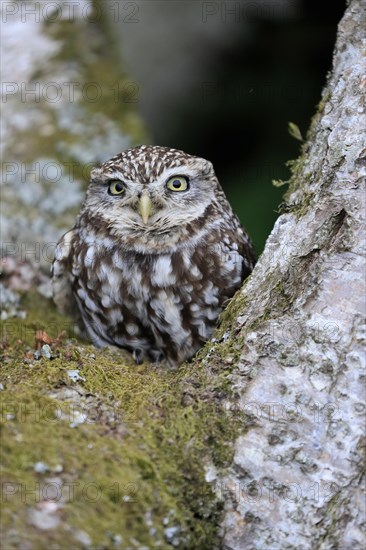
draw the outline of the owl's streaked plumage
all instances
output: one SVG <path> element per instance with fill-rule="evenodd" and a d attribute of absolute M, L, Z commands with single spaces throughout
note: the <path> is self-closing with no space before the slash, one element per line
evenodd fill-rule
<path fill-rule="evenodd" d="M 192 356 L 212 334 L 220 312 L 254 267 L 254 256 L 251 242 L 231 208 L 217 179 L 211 163 L 178 150 L 155 146 L 139 146 L 122 152 L 92 171 L 90 184 L 74 228 L 64 235 L 58 243 L 53 268 L 53 282 L 54 300 L 61 310 L 79 317 L 93 343 L 98 346 L 115 345 L 132 351 L 138 362 L 144 358 L 155 360 L 165 359 L 171 364 L 177 364 Z"/>

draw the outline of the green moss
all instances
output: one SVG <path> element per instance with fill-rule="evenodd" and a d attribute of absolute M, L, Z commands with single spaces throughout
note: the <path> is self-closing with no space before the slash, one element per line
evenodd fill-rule
<path fill-rule="evenodd" d="M 161 491 L 161 480 L 157 476 L 154 484 L 149 483 L 149 476 L 145 475 L 144 457 L 145 451 L 139 448 L 133 438 L 122 440 L 104 436 L 98 425 L 88 425 L 72 428 L 64 421 L 50 422 L 50 413 L 54 400 L 47 404 L 35 394 L 32 402 L 29 394 L 23 394 L 17 403 L 22 405 L 15 420 L 10 420 L 5 427 L 2 449 L 5 457 L 5 465 L 1 477 L 20 488 L 13 497 L 8 499 L 4 524 L 13 525 L 14 518 L 19 527 L 26 522 L 29 509 L 36 506 L 51 485 L 55 474 L 40 475 L 34 472 L 34 464 L 39 461 L 45 462 L 51 471 L 61 465 L 63 472 L 57 475 L 62 478 L 61 494 L 66 500 L 63 513 L 70 528 L 86 530 L 96 546 L 109 544 L 107 533 L 119 533 L 126 536 L 139 533 L 140 544 L 150 544 L 154 541 L 144 523 L 144 513 L 149 512 L 162 519 L 173 508 L 177 508 L 168 491 Z M 48 538 L 34 531 L 33 537 L 26 539 L 37 547 Z M 53 539 L 65 546 L 63 529 L 53 530 Z M 156 540 L 163 539 L 163 523 L 158 521 L 156 527 Z M 26 416 L 24 412 L 26 403 L 31 411 L 40 411 L 37 420 L 31 413 Z M 37 482 L 41 485 L 39 491 L 31 492 Z M 158 498 L 154 496 L 152 485 L 156 487 Z M 47 415 L 42 419 L 42 411 L 47 411 Z"/>
<path fill-rule="evenodd" d="M 177 372 L 146 364 L 136 367 L 128 354 L 114 350 L 98 350 L 92 346 L 67 338 L 73 336 L 70 321 L 58 315 L 48 299 L 25 297 L 22 306 L 29 312 L 26 320 L 12 319 L 2 323 L 2 425 L 3 482 L 7 491 L 3 524 L 7 549 L 26 541 L 34 547 L 45 548 L 52 542 L 57 545 L 75 547 L 75 532 L 80 529 L 89 533 L 94 548 L 111 547 L 113 536 L 119 535 L 128 547 L 170 545 L 164 530 L 170 527 L 179 527 L 176 537 L 179 548 L 214 548 L 222 503 L 215 498 L 213 488 L 204 480 L 204 464 L 208 461 L 224 468 L 231 460 L 233 451 L 230 444 L 237 432 L 238 422 L 224 414 L 220 402 L 229 391 L 224 369 L 211 376 L 194 362 L 185 364 Z M 61 485 L 64 501 L 59 511 L 60 523 L 50 531 L 42 531 L 29 525 L 32 511 L 41 506 L 37 499 L 42 497 L 42 487 L 52 484 L 56 478 Z M 45 331 L 54 339 L 66 330 L 66 337 L 51 343 L 54 359 L 34 359 L 35 334 L 37 330 Z M 69 369 L 77 369 L 82 379 L 74 383 L 67 374 Z M 86 421 L 71 428 L 73 420 L 80 412 L 88 417 Z M 42 461 L 50 470 L 42 474 L 35 472 L 34 465 Z M 70 482 L 74 488 L 74 497 L 69 498 Z M 26 493 L 38 486 L 38 492 Z"/>
<path fill-rule="evenodd" d="M 321 99 L 317 107 L 317 111 L 312 120 L 311 127 L 312 128 L 314 128 L 319 117 L 323 114 L 325 105 L 327 105 L 330 100 L 331 100 L 332 94 L 330 90 L 329 91 L 329 87 L 323 94 Z"/>

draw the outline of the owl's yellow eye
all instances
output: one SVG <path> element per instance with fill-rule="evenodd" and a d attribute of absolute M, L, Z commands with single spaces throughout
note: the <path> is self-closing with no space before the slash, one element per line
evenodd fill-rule
<path fill-rule="evenodd" d="M 174 191 L 186 191 L 188 188 L 188 181 L 186 177 L 180 176 L 174 176 L 168 180 L 166 185 L 169 190 Z"/>
<path fill-rule="evenodd" d="M 110 182 L 108 190 L 109 194 L 114 195 L 119 195 L 123 194 L 125 190 L 125 186 L 124 185 L 121 181 L 117 180 Z"/>

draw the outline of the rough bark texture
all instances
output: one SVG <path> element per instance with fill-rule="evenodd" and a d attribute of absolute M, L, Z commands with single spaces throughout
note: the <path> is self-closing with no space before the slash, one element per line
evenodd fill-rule
<path fill-rule="evenodd" d="M 363 22 L 362 1 L 354 0 L 349 5 L 339 27 L 332 69 L 300 159 L 294 165 L 284 212 L 278 219 L 252 276 L 230 308 L 223 322 L 223 330 L 230 333 L 210 351 L 210 360 L 217 361 L 232 346 L 234 369 L 230 380 L 236 397 L 227 405 L 244 417 L 242 434 L 236 439 L 234 460 L 226 475 L 216 482 L 216 488 L 225 502 L 226 514 L 223 524 L 224 548 L 232 550 L 299 548 L 303 549 L 364 548 L 365 542 L 362 526 L 364 519 L 363 499 L 361 486 L 364 419 L 364 259 L 363 255 L 365 198 L 364 132 L 365 128 Z"/>

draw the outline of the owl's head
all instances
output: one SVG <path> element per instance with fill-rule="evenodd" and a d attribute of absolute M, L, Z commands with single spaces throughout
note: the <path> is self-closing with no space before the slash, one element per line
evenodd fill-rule
<path fill-rule="evenodd" d="M 214 172 L 212 164 L 207 160 L 187 154 L 182 151 L 165 147 L 141 145 L 127 150 L 115 156 L 93 171 L 84 206 L 95 218 L 102 219 L 115 234 L 120 232 L 124 235 L 132 234 L 136 237 L 143 234 L 161 234 L 168 233 L 203 216 L 208 207 L 223 193 Z"/>

